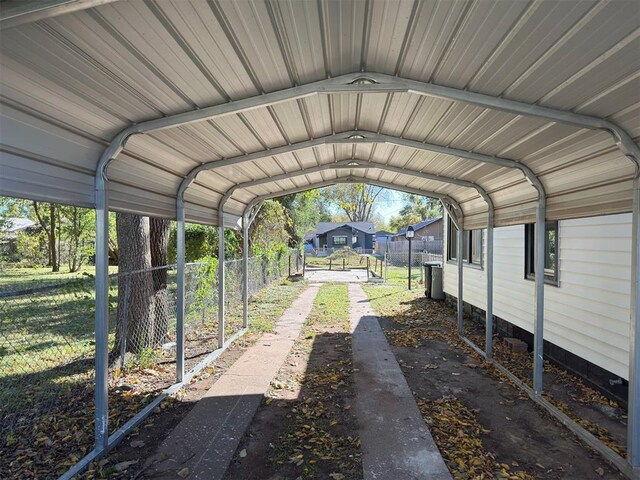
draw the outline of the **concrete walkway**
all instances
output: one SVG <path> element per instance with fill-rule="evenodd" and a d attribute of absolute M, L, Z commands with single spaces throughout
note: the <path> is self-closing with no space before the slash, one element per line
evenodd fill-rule
<path fill-rule="evenodd" d="M 351 324 L 353 336 L 352 343 L 356 391 L 356 412 L 359 420 L 361 445 L 363 457 L 364 479 L 443 480 L 452 478 L 419 410 L 398 363 L 370 306 L 368 298 L 360 285 L 350 284 L 349 288 Z"/>
<path fill-rule="evenodd" d="M 281 366 L 299 334 L 302 324 L 310 312 L 319 287 L 312 285 L 300 295 L 279 319 L 275 333 L 263 335 L 259 341 L 248 349 L 221 377 L 163 442 L 154 456 L 146 462 L 145 477 L 157 479 L 174 479 L 187 478 L 191 480 L 201 479 L 212 480 L 222 479 L 242 438 L 273 379 Z"/>

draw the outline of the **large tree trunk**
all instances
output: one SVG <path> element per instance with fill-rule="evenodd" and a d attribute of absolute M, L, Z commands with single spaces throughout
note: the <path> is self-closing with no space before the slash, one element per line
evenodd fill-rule
<path fill-rule="evenodd" d="M 149 271 L 151 267 L 151 256 L 149 239 L 150 235 L 149 219 L 138 215 L 118 213 L 116 217 L 119 252 L 118 265 L 119 269 L 118 286 L 118 308 L 115 349 L 121 356 L 128 352 L 138 353 L 142 350 L 153 346 L 153 330 L 155 310 L 153 277 Z"/>
<path fill-rule="evenodd" d="M 152 333 L 152 340 L 155 345 L 159 345 L 166 342 L 169 326 L 169 311 L 167 285 L 167 249 L 169 240 L 170 228 L 170 220 L 155 218 L 150 218 L 150 243 L 151 263 L 152 267 L 164 267 L 153 270 L 153 282 L 155 305 L 155 322 Z"/>

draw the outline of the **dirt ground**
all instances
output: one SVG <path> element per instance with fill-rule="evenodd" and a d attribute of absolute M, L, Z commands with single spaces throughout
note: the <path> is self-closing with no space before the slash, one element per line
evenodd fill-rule
<path fill-rule="evenodd" d="M 172 431 L 189 412 L 195 404 L 213 385 L 218 379 L 242 354 L 248 345 L 254 342 L 251 337 L 229 347 L 211 366 L 206 368 L 194 378 L 189 386 L 181 390 L 179 396 L 169 398 L 162 403 L 151 416 L 130 434 L 106 457 L 92 465 L 80 478 L 87 479 L 101 478 L 120 479 L 132 479 L 145 478 L 142 468 L 145 459 L 151 456 L 161 444 L 167 434 Z"/>
<path fill-rule="evenodd" d="M 455 312 L 438 302 L 386 285 L 366 285 L 365 289 L 380 317 L 380 323 L 435 440 L 454 478 L 463 479 L 559 480 L 620 479 L 624 477 L 597 453 L 579 442 L 569 430 L 560 424 L 456 337 Z M 323 285 L 300 336 L 278 374 L 237 450 L 224 480 L 305 480 L 310 479 L 359 480 L 363 477 L 356 418 L 352 409 L 354 394 L 346 285 Z M 251 341 L 251 336 L 224 353 L 211 368 L 207 369 L 177 398 L 164 403 L 151 418 L 81 478 L 145 478 L 141 465 L 219 377 L 241 354 Z M 584 426 L 621 452 L 624 448 L 624 411 L 565 372 L 547 364 L 545 384 L 555 404 L 578 419 Z M 530 377 L 530 354 L 514 355 L 497 342 L 495 356 L 516 375 Z M 466 335 L 482 345 L 482 330 L 466 319 Z"/>
<path fill-rule="evenodd" d="M 379 319 L 425 418 L 454 478 L 587 479 L 618 479 L 624 477 L 598 454 L 578 441 L 576 437 L 532 401 L 456 338 L 454 312 L 443 304 L 423 297 L 410 300 L 395 314 Z M 620 427 L 616 419 L 601 413 L 607 409 L 595 406 L 580 405 L 580 413 Z M 567 389 L 561 389 L 558 377 L 546 381 L 563 392 L 565 402 L 573 400 Z M 394 296 L 390 295 L 387 301 L 393 301 Z M 382 288 L 377 293 L 384 294 Z"/>

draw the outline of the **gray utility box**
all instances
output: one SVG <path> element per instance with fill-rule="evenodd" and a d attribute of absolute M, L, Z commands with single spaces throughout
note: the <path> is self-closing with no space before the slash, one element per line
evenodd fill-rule
<path fill-rule="evenodd" d="M 443 269 L 440 262 L 427 262 L 423 264 L 424 270 L 425 286 L 426 288 L 425 293 L 425 297 L 441 300 L 445 298 L 443 290 Z"/>

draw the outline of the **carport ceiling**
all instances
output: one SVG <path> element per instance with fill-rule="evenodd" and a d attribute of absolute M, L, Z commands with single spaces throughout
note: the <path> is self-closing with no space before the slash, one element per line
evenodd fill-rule
<path fill-rule="evenodd" d="M 425 82 L 606 119 L 625 129 L 637 144 L 640 131 L 640 2 L 634 1 L 376 1 L 157 1 L 71 2 L 74 8 L 52 8 L 2 19 L 1 48 L 2 67 L 0 194 L 88 206 L 94 205 L 94 175 L 100 155 L 117 134 L 133 124 L 254 97 L 357 72 L 368 72 L 363 76 Z M 620 151 L 608 133 L 435 96 L 356 82 L 356 87 L 312 94 L 130 137 L 123 152 L 108 166 L 111 208 L 174 218 L 176 192 L 183 178 L 196 166 L 355 130 L 360 130 L 515 160 L 529 167 L 541 180 L 548 195 L 548 219 L 631 212 L 634 164 Z M 450 195 L 461 204 L 470 228 L 484 225 L 486 206 L 475 190 L 411 176 L 412 170 L 475 182 L 489 193 L 496 207 L 496 226 L 533 221 L 536 192 L 519 170 L 387 142 L 359 142 L 328 142 L 201 172 L 186 193 L 187 220 L 215 224 L 219 199 L 235 184 L 290 173 L 292 178 L 235 191 L 225 210 L 231 226 L 256 196 L 317 184 L 343 175 Z M 350 159 L 372 163 L 372 169 L 324 170 L 305 176 L 301 170 Z M 374 167 L 377 163 L 408 170 L 406 174 Z"/>

